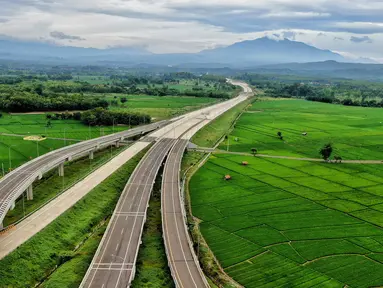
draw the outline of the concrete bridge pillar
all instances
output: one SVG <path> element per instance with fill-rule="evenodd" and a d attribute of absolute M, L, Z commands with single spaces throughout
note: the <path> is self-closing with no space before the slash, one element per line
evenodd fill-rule
<path fill-rule="evenodd" d="M 91 151 L 89 154 L 89 159 L 92 160 L 94 159 L 94 151 Z"/>
<path fill-rule="evenodd" d="M 63 163 L 59 165 L 58 170 L 59 176 L 62 177 L 64 176 L 64 163 Z"/>
<path fill-rule="evenodd" d="M 33 200 L 33 188 L 32 183 L 27 189 L 27 200 Z"/>
<path fill-rule="evenodd" d="M 120 142 L 118 140 L 115 145 L 116 148 L 119 148 L 120 146 Z"/>
<path fill-rule="evenodd" d="M 10 210 L 14 210 L 15 208 L 15 202 L 12 202 L 10 209 Z"/>

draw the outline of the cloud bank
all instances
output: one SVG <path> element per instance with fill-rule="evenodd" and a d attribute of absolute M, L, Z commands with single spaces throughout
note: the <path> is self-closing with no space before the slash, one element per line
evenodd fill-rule
<path fill-rule="evenodd" d="M 383 2 L 376 0 L 340 0 L 336 1 L 322 0 L 236 0 L 117 0 L 2 0 L 0 12 L 0 33 L 17 38 L 34 40 L 41 39 L 50 39 L 61 45 L 68 45 L 103 48 L 114 46 L 131 46 L 146 47 L 150 51 L 159 53 L 182 52 L 195 52 L 205 49 L 229 44 L 246 39 L 252 39 L 266 35 L 273 37 L 302 41 L 324 49 L 336 50 L 364 57 L 383 58 L 381 50 L 383 43 Z"/>

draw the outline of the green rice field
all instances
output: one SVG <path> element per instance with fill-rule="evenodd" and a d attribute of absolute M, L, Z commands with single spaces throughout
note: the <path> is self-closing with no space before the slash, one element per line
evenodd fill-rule
<path fill-rule="evenodd" d="M 253 104 L 237 123 L 235 128 L 229 138 L 230 151 L 245 152 L 250 153 L 251 148 L 256 148 L 259 153 L 263 154 L 319 158 L 319 149 L 325 144 L 332 143 L 334 147 L 334 155 L 338 155 L 345 159 L 357 160 L 362 159 L 383 159 L 383 123 L 382 110 L 378 108 L 352 107 L 299 100 L 275 100 L 273 101 L 258 101 Z M 226 149 L 228 144 L 225 140 L 219 148 Z M 278 139 L 277 132 L 282 132 L 283 140 Z M 302 136 L 305 132 L 308 136 Z"/>
<path fill-rule="evenodd" d="M 76 143 L 76 140 L 86 140 L 122 131 L 127 130 L 127 126 L 92 127 L 84 125 L 79 121 L 73 120 L 57 120 L 51 121 L 52 127 L 46 127 L 47 122 L 45 114 L 8 114 L 4 113 L 0 120 L 0 175 L 2 175 L 2 168 L 6 172 L 38 156 L 59 148 Z M 127 96 L 128 102 L 122 107 L 111 107 L 111 109 L 117 109 L 141 113 L 146 113 L 152 116 L 155 121 L 169 118 L 217 102 L 217 99 L 207 98 L 179 97 L 135 96 Z M 13 134 L 22 135 L 35 135 L 48 137 L 48 139 L 40 142 L 28 141 L 23 140 L 23 137 L 9 136 Z M 110 100 L 114 99 L 114 94 L 110 94 L 106 97 Z M 118 95 L 118 100 L 121 96 L 122 95 Z M 57 139 L 49 139 L 50 138 L 59 138 Z"/>
<path fill-rule="evenodd" d="M 190 192 L 193 215 L 201 220 L 200 227 L 202 234 L 224 270 L 228 275 L 245 287 L 383 287 L 383 165 L 342 164 L 253 157 L 227 154 L 213 154 L 209 160 L 191 179 Z M 325 143 L 331 143 L 334 148 L 333 156 L 338 155 L 344 159 L 378 160 L 383 158 L 383 122 L 381 109 L 350 107 L 297 100 L 261 100 L 253 103 L 238 121 L 229 137 L 219 146 L 223 150 L 251 153 L 251 148 L 256 148 L 260 154 L 320 158 L 319 151 Z M 233 179 L 225 181 L 224 175 L 230 175 Z M 277 132 L 282 132 L 283 140 L 278 137 Z M 249 165 L 243 165 L 242 161 L 247 161 Z"/>
<path fill-rule="evenodd" d="M 4 114 L 0 121 L 0 176 L 3 173 L 2 168 L 4 167 L 5 174 L 11 168 L 13 169 L 32 159 L 56 149 L 73 144 L 78 142 L 74 140 L 85 140 L 110 134 L 116 132 L 125 130 L 129 127 L 124 126 L 108 127 L 89 127 L 84 125 L 80 122 L 75 120 L 60 120 L 52 121 L 52 127 L 46 127 L 46 121 L 45 114 L 24 114 L 14 115 Z M 23 137 L 9 136 L 13 134 L 22 135 L 30 135 L 45 136 L 49 138 L 41 142 L 32 141 L 25 141 Z M 60 139 L 49 139 L 51 137 Z"/>
<path fill-rule="evenodd" d="M 267 159 L 229 154 L 214 154 L 209 160 L 192 178 L 190 184 L 190 192 L 193 215 L 201 220 L 200 228 L 204 237 L 226 273 L 243 286 L 248 287 L 354 287 L 358 288 L 383 286 L 383 165 L 341 164 L 288 160 L 284 159 Z M 229 173 L 233 180 L 226 181 L 222 178 Z M 247 161 L 249 166 L 243 166 L 242 161 Z"/>
<path fill-rule="evenodd" d="M 160 120 L 170 118 L 173 116 L 180 115 L 187 112 L 206 106 L 211 105 L 219 101 L 218 99 L 201 97 L 189 97 L 167 96 L 163 96 L 133 95 L 124 96 L 128 101 L 124 104 L 120 104 L 120 107 L 111 107 L 111 109 L 118 110 L 131 111 L 135 112 L 148 114 L 152 116 L 156 120 Z M 119 99 L 122 96 L 118 94 L 109 94 L 107 98 L 109 101 L 113 100 L 116 95 Z"/>

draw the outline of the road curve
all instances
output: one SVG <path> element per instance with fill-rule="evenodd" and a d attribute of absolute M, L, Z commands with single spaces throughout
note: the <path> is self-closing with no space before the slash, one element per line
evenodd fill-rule
<path fill-rule="evenodd" d="M 82 142 L 53 151 L 26 163 L 8 174 L 0 180 L 0 226 L 5 216 L 13 202 L 38 178 L 44 173 L 58 166 L 59 164 L 71 159 L 84 153 L 89 152 L 122 139 L 131 137 L 152 131 L 165 125 L 168 121 L 165 121 L 139 127 L 110 135 Z"/>
<path fill-rule="evenodd" d="M 183 202 L 181 198 L 180 183 L 180 167 L 184 151 L 188 143 L 187 139 L 181 139 L 173 147 L 167 159 L 164 170 L 162 184 L 162 198 L 161 203 L 162 221 L 164 242 L 168 258 L 169 265 L 176 287 L 181 288 L 198 288 L 209 287 L 205 277 L 200 267 L 194 252 L 185 223 L 185 216 Z"/>

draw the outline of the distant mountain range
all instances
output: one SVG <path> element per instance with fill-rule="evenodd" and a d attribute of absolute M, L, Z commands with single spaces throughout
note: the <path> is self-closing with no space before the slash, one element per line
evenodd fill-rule
<path fill-rule="evenodd" d="M 352 79 L 374 80 L 383 81 L 383 64 L 374 64 L 352 63 L 343 63 L 330 60 L 330 61 L 304 63 L 292 63 L 268 65 L 258 66 L 241 70 L 243 71 L 261 74 L 278 75 L 297 75 L 311 77 L 339 78 Z"/>
<path fill-rule="evenodd" d="M 189 67 L 200 67 L 215 68 L 232 67 L 239 68 L 259 66 L 268 64 L 317 62 L 331 60 L 341 62 L 347 62 L 351 59 L 346 59 L 341 55 L 328 50 L 322 50 L 301 42 L 291 41 L 286 39 L 277 41 L 265 37 L 259 39 L 240 42 L 234 44 L 227 47 L 206 50 L 193 54 L 154 54 L 142 49 L 134 48 L 112 48 L 106 49 L 84 48 L 64 46 L 59 46 L 50 43 L 34 42 L 28 42 L 10 39 L 6 39 L 0 40 L 0 59 L 7 60 L 25 61 L 55 64 L 108 64 L 126 66 L 143 65 L 141 64 L 155 65 Z"/>

